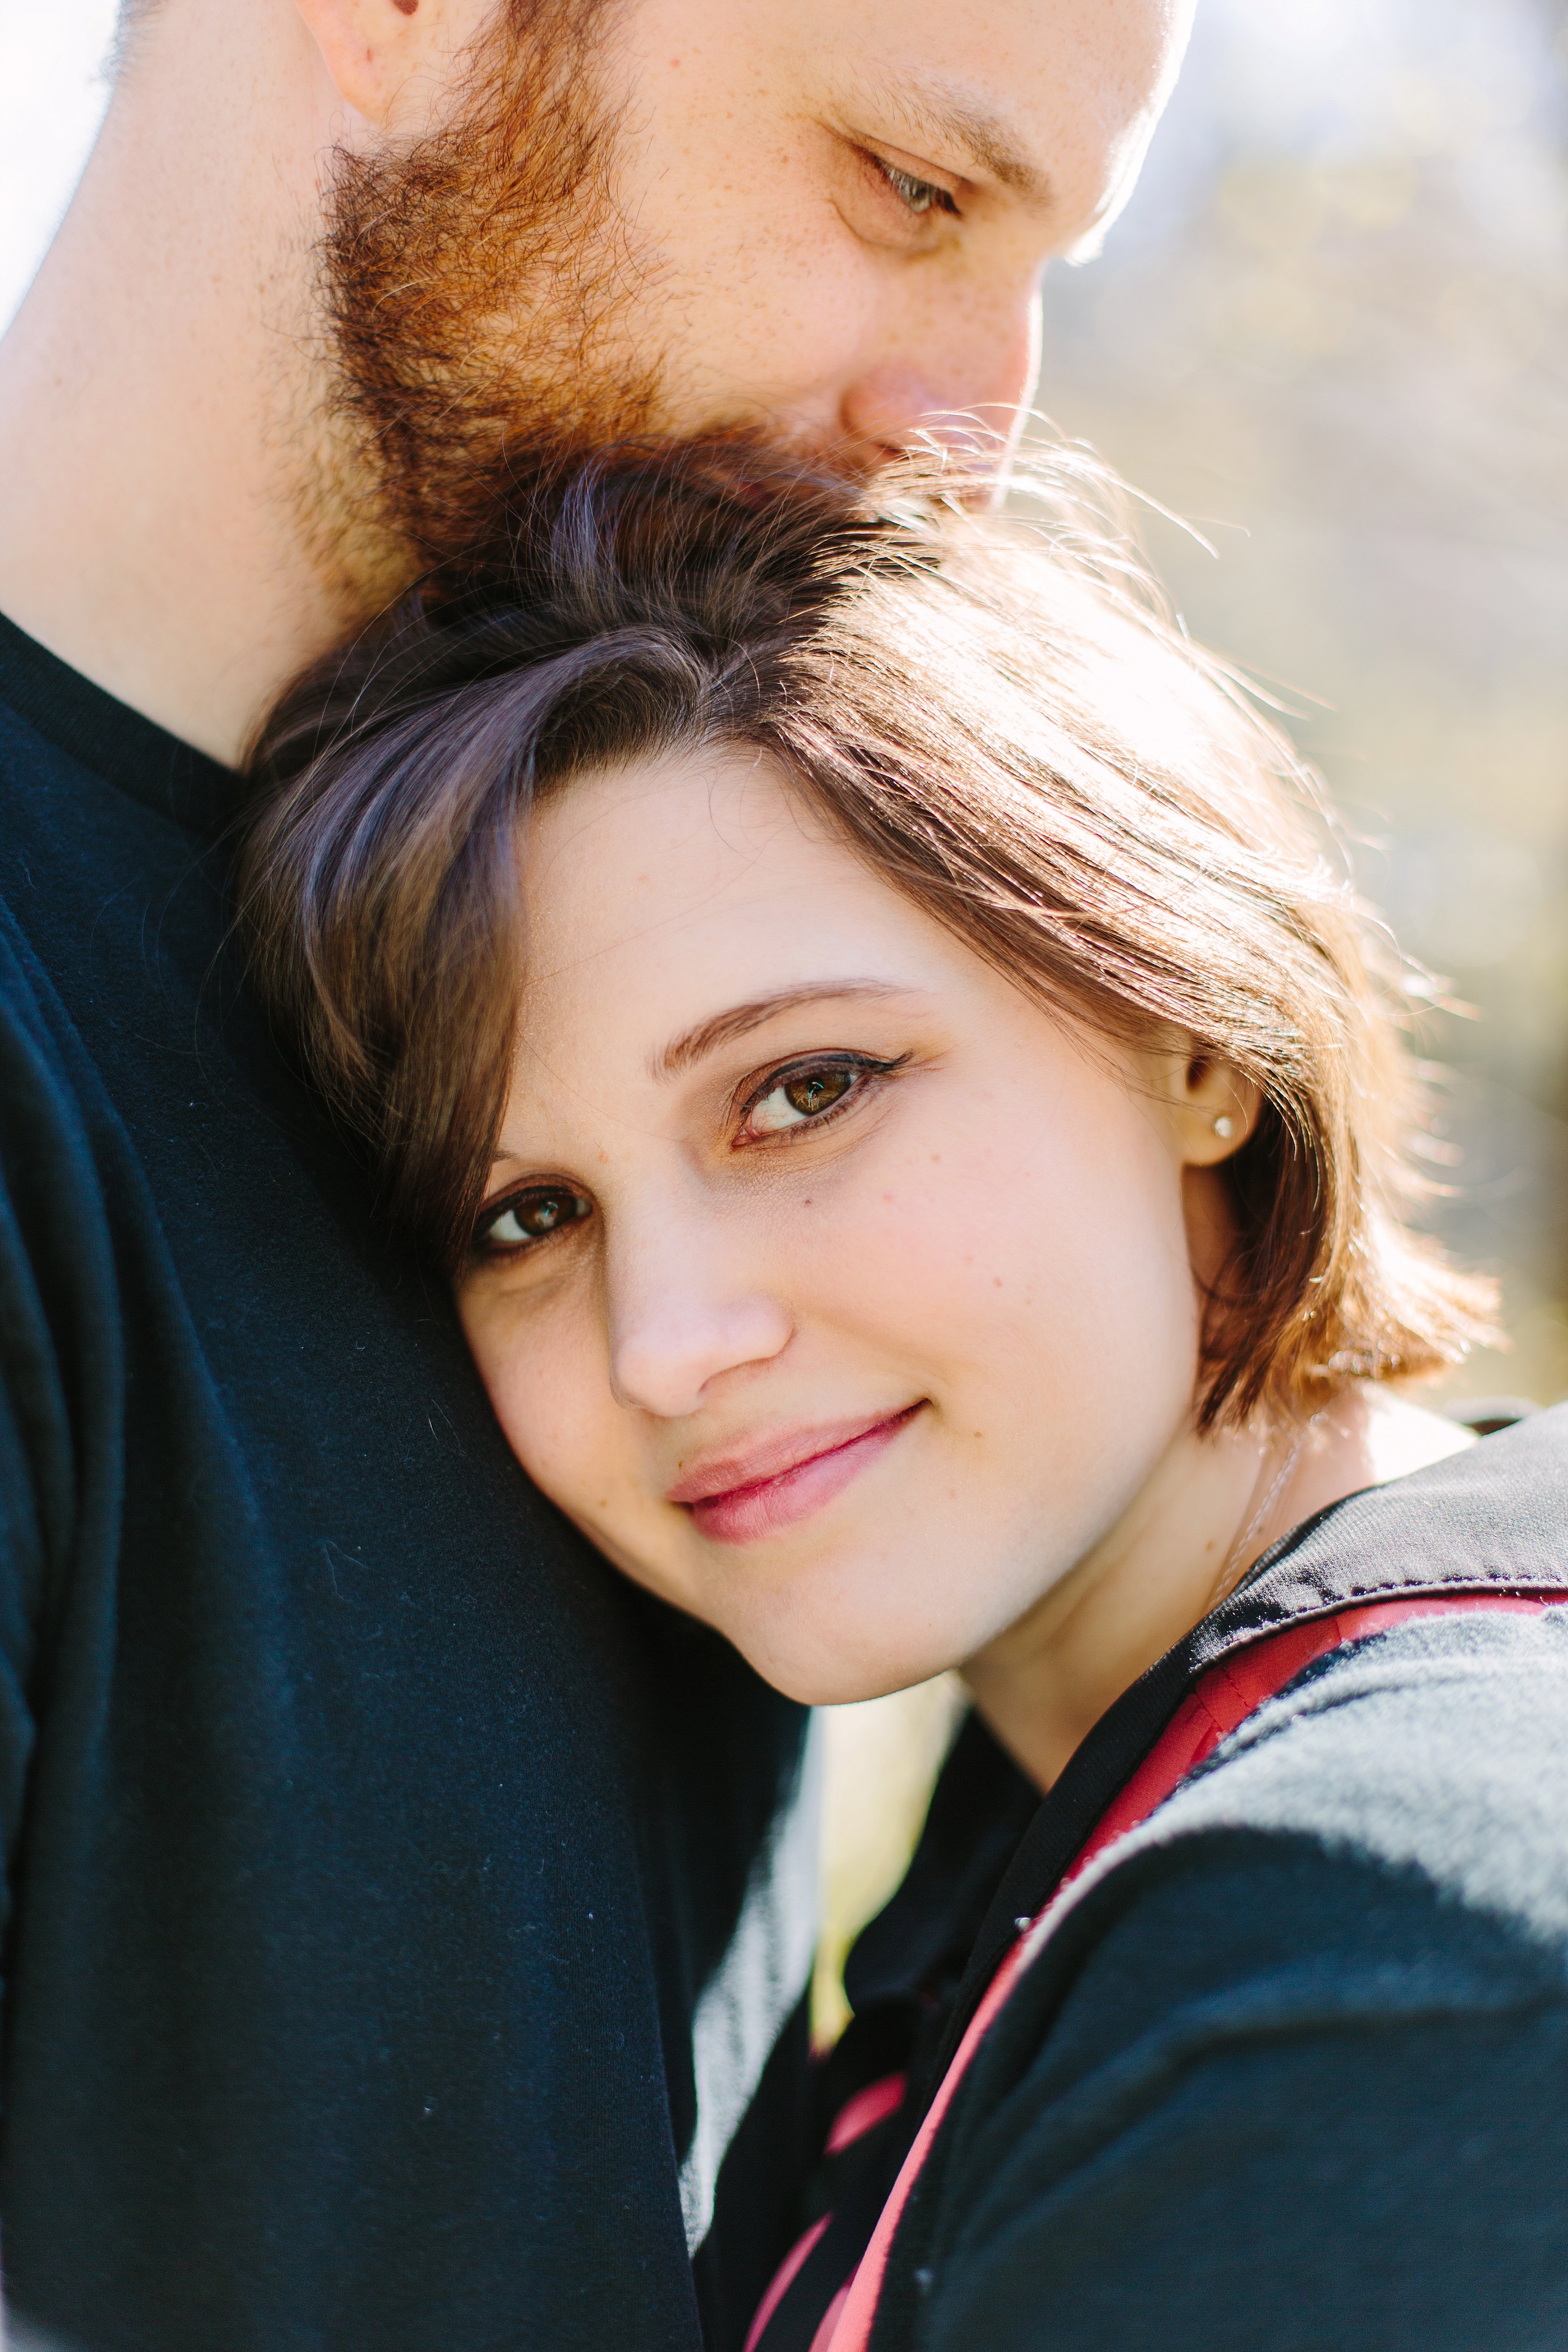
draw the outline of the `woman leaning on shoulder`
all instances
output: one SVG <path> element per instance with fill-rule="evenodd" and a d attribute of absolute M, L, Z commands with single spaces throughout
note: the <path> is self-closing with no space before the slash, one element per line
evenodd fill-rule
<path fill-rule="evenodd" d="M 552 477 L 507 560 L 461 592 L 415 602 L 282 707 L 261 749 L 245 915 L 279 1022 L 368 1153 L 388 1222 L 447 1270 L 494 1407 L 523 1465 L 621 1571 L 722 1631 L 782 1690 L 831 1705 L 957 1671 L 973 1698 L 908 1880 L 850 1962 L 855 2021 L 822 2070 L 820 2159 L 799 2190 L 799 2240 L 737 2335 L 754 2352 L 1526 2351 L 1568 2340 L 1568 1412 L 1542 1413 L 1479 1443 L 1402 1395 L 1485 1333 L 1488 1299 L 1401 1222 L 1409 1092 L 1392 956 L 1352 898 L 1310 781 L 1238 691 L 1061 505 L 1033 532 L 895 483 L 879 504 L 763 463 L 630 452 Z"/>

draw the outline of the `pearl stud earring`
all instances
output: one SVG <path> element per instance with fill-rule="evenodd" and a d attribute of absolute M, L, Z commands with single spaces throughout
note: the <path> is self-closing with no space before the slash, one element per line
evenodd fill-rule
<path fill-rule="evenodd" d="M 1236 1122 L 1228 1114 L 1222 1114 L 1215 1117 L 1213 1121 L 1213 1132 L 1223 1139 L 1229 1139 L 1236 1132 Z"/>

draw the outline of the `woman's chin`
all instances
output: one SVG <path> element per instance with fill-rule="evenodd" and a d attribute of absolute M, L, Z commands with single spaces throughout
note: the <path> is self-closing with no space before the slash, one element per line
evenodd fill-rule
<path fill-rule="evenodd" d="M 907 1647 L 869 1649 L 813 1645 L 809 1650 L 792 1644 L 787 1650 L 766 1643 L 752 1644 L 737 1643 L 759 1675 L 784 1696 L 810 1706 L 837 1706 L 878 1699 L 929 1681 L 948 1670 L 955 1661 L 945 1651 L 911 1653 Z"/>

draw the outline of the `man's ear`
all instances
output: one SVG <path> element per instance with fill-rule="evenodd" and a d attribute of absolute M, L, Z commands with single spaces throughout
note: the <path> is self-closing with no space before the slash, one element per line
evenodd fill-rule
<path fill-rule="evenodd" d="M 1256 1129 L 1262 1098 L 1258 1087 L 1226 1060 L 1205 1052 L 1188 1034 L 1169 1032 L 1169 1042 L 1146 1050 L 1142 1058 L 1153 1095 L 1171 1121 L 1183 1164 L 1193 1168 L 1215 1166 L 1235 1154 Z"/>
<path fill-rule="evenodd" d="M 407 112 L 428 114 L 450 83 L 465 50 L 470 49 L 491 18 L 498 0 L 294 0 L 344 105 L 380 130 Z"/>

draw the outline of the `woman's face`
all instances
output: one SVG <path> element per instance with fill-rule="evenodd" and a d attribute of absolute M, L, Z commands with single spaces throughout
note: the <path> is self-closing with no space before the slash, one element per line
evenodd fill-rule
<path fill-rule="evenodd" d="M 724 1632 L 770 1681 L 808 1701 L 858 1699 L 917 1681 L 980 1652 L 1117 1527 L 1165 1454 L 1190 1431 L 1199 1322 L 1184 1206 L 1186 1114 L 1149 1081 L 1152 1060 L 1083 1039 L 1020 993 L 824 833 L 764 761 L 731 751 L 652 761 L 580 782 L 532 818 L 524 847 L 531 965 L 515 1082 L 460 1307 L 468 1339 L 509 1440 L 537 1484 L 627 1574 Z"/>

